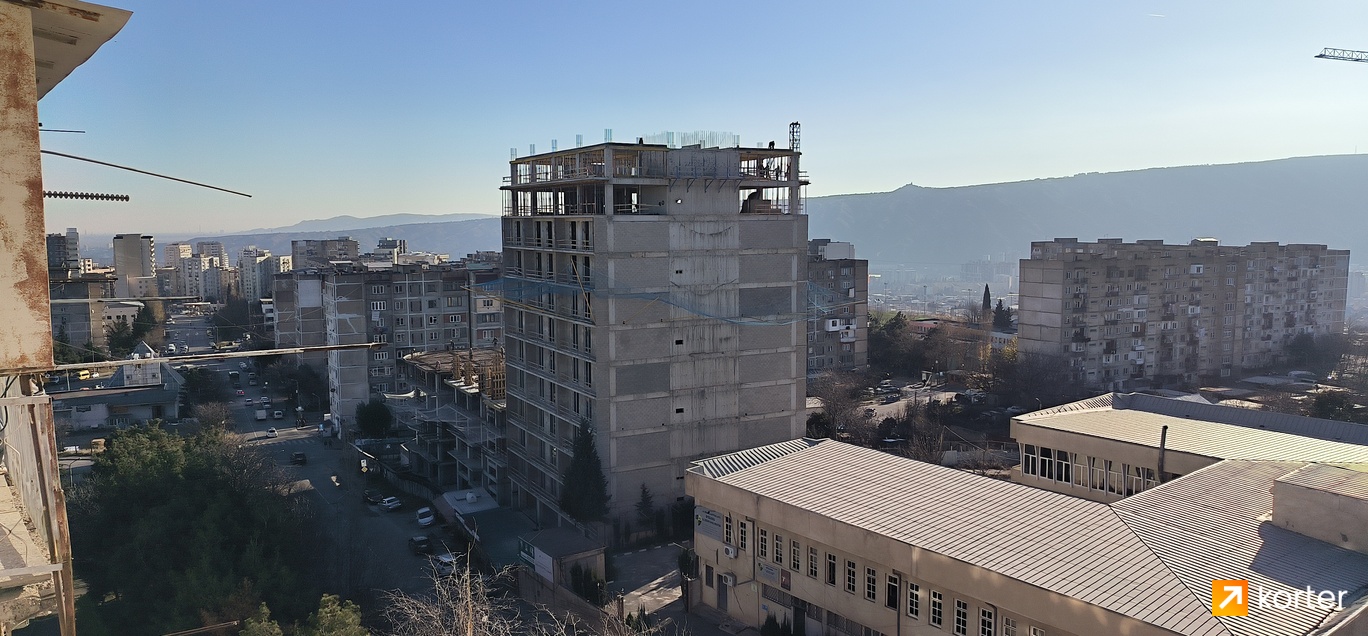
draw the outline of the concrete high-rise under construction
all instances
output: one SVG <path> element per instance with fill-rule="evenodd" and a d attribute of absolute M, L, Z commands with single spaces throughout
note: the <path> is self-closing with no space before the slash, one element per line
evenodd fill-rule
<path fill-rule="evenodd" d="M 512 159 L 506 180 L 503 224 L 505 324 L 508 377 L 507 465 L 513 503 L 544 524 L 556 525 L 562 518 L 558 503 L 577 427 L 592 426 L 608 486 L 610 516 L 629 516 L 644 483 L 659 504 L 670 505 L 684 495 L 683 475 L 692 460 L 802 436 L 804 428 L 806 348 L 807 219 L 802 210 L 804 180 L 796 148 L 686 147 L 644 143 L 606 143 Z"/>

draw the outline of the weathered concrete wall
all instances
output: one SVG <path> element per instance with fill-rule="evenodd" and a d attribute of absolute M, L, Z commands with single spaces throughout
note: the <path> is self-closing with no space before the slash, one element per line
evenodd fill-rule
<path fill-rule="evenodd" d="M 0 362 L 0 366 L 15 370 L 36 371 L 52 367 L 52 356 L 43 198 L 31 16 L 29 8 L 6 3 L 0 13 L 0 300 Z"/>

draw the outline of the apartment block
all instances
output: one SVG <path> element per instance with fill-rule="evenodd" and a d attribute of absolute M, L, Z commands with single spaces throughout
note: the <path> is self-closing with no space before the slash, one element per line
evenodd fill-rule
<path fill-rule="evenodd" d="M 325 268 L 336 262 L 351 262 L 357 260 L 359 256 L 359 247 L 357 242 L 347 237 L 340 237 L 336 239 L 314 240 L 292 240 L 292 263 L 294 268 L 299 269 Z"/>
<path fill-rule="evenodd" d="M 114 274 L 117 278 L 115 293 L 120 297 L 136 297 L 140 291 L 155 287 L 155 246 L 153 237 L 148 235 L 128 234 L 118 234 L 112 238 Z"/>
<path fill-rule="evenodd" d="M 503 247 L 506 346 L 508 374 L 508 467 L 511 502 L 546 527 L 564 522 L 557 505 L 577 426 L 592 426 L 608 484 L 612 515 L 629 514 L 643 484 L 662 502 L 683 496 L 683 474 L 693 459 L 795 437 L 803 431 L 806 358 L 807 219 L 802 210 L 802 175 L 797 149 L 675 147 L 641 143 L 607 143 L 513 159 L 504 189 Z"/>
<path fill-rule="evenodd" d="M 54 301 L 50 305 L 50 315 L 51 329 L 54 339 L 64 331 L 69 345 L 82 348 L 88 342 L 97 347 L 107 347 L 103 316 L 102 299 L 113 296 L 114 282 L 110 280 L 82 280 L 52 281 L 49 286 L 50 298 Z"/>
<path fill-rule="evenodd" d="M 1104 504 L 905 458 L 832 440 L 800 439 L 696 462 L 686 476 L 686 488 L 696 501 L 694 546 L 700 562 L 694 600 L 724 613 L 739 624 L 758 628 L 768 616 L 802 626 L 805 634 L 939 636 L 1091 636 L 1100 634 L 1230 636 L 1361 634 L 1368 628 L 1368 535 L 1362 530 L 1368 474 L 1330 463 L 1339 457 L 1368 452 L 1368 447 L 1344 443 L 1323 447 L 1319 461 L 1240 459 L 1218 461 L 1133 496 Z M 1213 616 L 1225 597 L 1213 597 L 1222 581 L 1247 584 L 1245 615 Z M 1294 604 L 1285 601 L 1308 590 L 1330 593 L 1331 603 Z"/>
<path fill-rule="evenodd" d="M 49 281 L 64 280 L 77 277 L 81 272 L 79 250 L 79 234 L 76 228 L 68 228 L 65 234 L 57 233 L 47 234 L 46 239 Z"/>
<path fill-rule="evenodd" d="M 369 349 L 337 350 L 307 356 L 306 363 L 314 364 L 329 377 L 331 412 L 348 419 L 358 405 L 382 394 L 410 391 L 410 378 L 397 370 L 396 362 L 408 353 L 495 345 L 502 334 L 502 305 L 493 298 L 475 291 L 499 277 L 498 269 L 471 270 L 457 263 L 434 267 L 421 264 L 378 269 L 340 263 L 325 269 L 297 270 L 275 276 L 274 308 L 277 346 L 339 345 L 369 343 L 380 345 Z"/>
<path fill-rule="evenodd" d="M 1184 246 L 1149 239 L 1127 244 L 1120 239 L 1101 239 L 1094 244 L 1063 238 L 1032 244 L 1031 258 L 1020 260 L 1021 286 L 1019 301 L 1018 341 L 1021 351 L 1055 356 L 1070 368 L 1075 382 L 1117 390 L 1153 385 L 1188 385 L 1286 362 L 1285 348 L 1295 337 L 1338 335 L 1344 332 L 1349 252 L 1320 245 L 1259 242 L 1244 246 L 1223 246 L 1215 239 L 1197 239 Z"/>
<path fill-rule="evenodd" d="M 828 239 L 811 239 L 808 244 L 808 276 L 810 304 L 807 328 L 807 375 L 812 377 L 828 370 L 861 370 L 868 366 L 868 260 L 855 258 L 854 246 L 849 243 L 832 241 Z"/>

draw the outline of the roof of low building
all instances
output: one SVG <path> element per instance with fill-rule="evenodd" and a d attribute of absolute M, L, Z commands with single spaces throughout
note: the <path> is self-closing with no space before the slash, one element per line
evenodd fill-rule
<path fill-rule="evenodd" d="M 1140 394 L 1117 394 L 1113 393 L 1020 416 L 1014 419 L 1023 424 L 1158 448 L 1162 427 L 1169 426 L 1167 446 L 1170 450 L 1219 459 L 1250 459 L 1347 463 L 1368 462 L 1368 426 L 1352 423 L 1170 399 Z"/>
<path fill-rule="evenodd" d="M 1275 590 L 1312 588 L 1355 591 L 1368 586 L 1368 557 L 1273 526 L 1269 517 L 1272 481 L 1307 465 L 1303 462 L 1225 461 L 1110 505 L 971 474 L 830 440 L 799 439 L 695 462 L 690 471 L 759 495 L 926 550 L 932 551 L 1184 635 L 1277 636 L 1307 633 L 1331 616 L 1332 611 L 1259 609 L 1258 616 L 1219 618 L 1210 615 L 1210 580 L 1245 579 Z"/>

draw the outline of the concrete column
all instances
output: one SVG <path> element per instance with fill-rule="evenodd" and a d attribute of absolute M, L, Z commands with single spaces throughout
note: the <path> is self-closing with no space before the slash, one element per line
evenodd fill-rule
<path fill-rule="evenodd" d="M 604 169 L 605 175 L 608 179 L 605 185 L 604 201 L 605 209 L 605 214 L 610 216 L 614 214 L 614 203 L 613 180 L 614 169 L 612 147 L 611 145 L 605 145 L 603 153 L 604 159 Z"/>
<path fill-rule="evenodd" d="M 29 7 L 0 2 L 0 301 L 0 354 L 0 367 L 18 371 L 36 371 L 50 368 L 53 364 L 50 322 L 44 215 L 31 13 Z"/>

